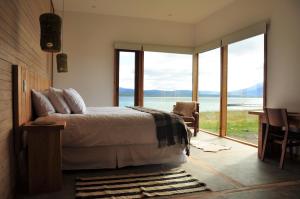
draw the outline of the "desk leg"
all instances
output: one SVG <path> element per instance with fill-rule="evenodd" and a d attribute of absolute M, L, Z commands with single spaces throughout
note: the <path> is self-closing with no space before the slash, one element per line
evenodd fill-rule
<path fill-rule="evenodd" d="M 262 158 L 263 142 L 264 138 L 263 140 L 263 127 L 264 129 L 263 125 L 262 118 L 263 117 L 259 116 L 259 121 L 258 136 L 258 158 L 260 159 Z"/>

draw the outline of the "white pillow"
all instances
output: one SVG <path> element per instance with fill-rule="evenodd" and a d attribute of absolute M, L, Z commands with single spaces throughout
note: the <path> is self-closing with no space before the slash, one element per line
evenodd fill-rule
<path fill-rule="evenodd" d="M 58 89 L 50 87 L 48 96 L 50 100 L 50 101 L 54 107 L 56 111 L 56 112 L 64 114 L 70 114 L 71 112 L 71 111 L 64 99 L 63 95 L 63 91 L 60 89 Z"/>
<path fill-rule="evenodd" d="M 53 106 L 49 100 L 44 94 L 33 89 L 32 88 L 31 94 L 32 92 L 32 97 L 35 113 L 36 111 L 37 116 L 41 117 L 42 116 L 46 116 L 55 113 L 55 110 Z"/>
<path fill-rule="evenodd" d="M 63 95 L 67 102 L 73 113 L 78 114 L 82 114 L 86 112 L 86 106 L 84 102 L 84 101 L 80 95 L 75 89 L 71 88 L 67 89 L 64 89 L 63 91 Z"/>

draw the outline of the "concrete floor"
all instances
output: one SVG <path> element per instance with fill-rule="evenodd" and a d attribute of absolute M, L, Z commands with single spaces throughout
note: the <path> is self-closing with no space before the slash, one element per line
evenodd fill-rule
<path fill-rule="evenodd" d="M 292 160 L 287 156 L 286 165 L 284 171 L 278 168 L 279 160 L 266 160 L 264 163 L 257 158 L 257 148 L 238 143 L 233 141 L 208 134 L 199 132 L 196 138 L 205 141 L 222 144 L 228 146 L 232 146 L 231 150 L 221 151 L 217 153 L 204 152 L 191 146 L 191 155 L 186 163 L 182 165 L 158 165 L 134 167 L 129 167 L 116 170 L 109 169 L 109 170 L 86 171 L 68 172 L 64 172 L 64 182 L 63 189 L 59 192 L 50 194 L 34 195 L 18 195 L 18 198 L 23 199 L 74 199 L 74 179 L 76 176 L 124 174 L 130 172 L 138 172 L 164 170 L 169 168 L 180 167 L 184 169 L 202 182 L 206 183 L 213 192 L 206 192 L 190 194 L 182 196 L 174 196 L 170 198 L 198 198 L 221 199 L 255 199 L 263 198 L 268 199 L 286 198 L 293 199 L 300 199 L 300 160 Z"/>

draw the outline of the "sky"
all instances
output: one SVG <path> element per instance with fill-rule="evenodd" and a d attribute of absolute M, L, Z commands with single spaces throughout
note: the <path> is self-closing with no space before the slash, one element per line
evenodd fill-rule
<path fill-rule="evenodd" d="M 192 90 L 192 55 L 155 52 L 144 52 L 144 90 L 151 90 L 156 89 L 159 90 Z M 264 41 L 264 35 L 260 35 L 238 42 L 228 45 L 228 91 L 237 90 L 250 87 L 259 83 L 263 82 Z M 199 54 L 199 91 L 220 91 L 220 48 Z M 134 53 L 130 52 L 121 52 L 120 57 L 120 87 L 127 88 L 134 88 Z"/>
<path fill-rule="evenodd" d="M 182 54 L 167 53 L 153 52 L 144 52 L 144 89 L 147 90 L 192 90 L 192 55 Z M 121 52 L 120 57 L 120 87 L 127 88 L 134 88 L 134 53 L 128 52 Z"/>

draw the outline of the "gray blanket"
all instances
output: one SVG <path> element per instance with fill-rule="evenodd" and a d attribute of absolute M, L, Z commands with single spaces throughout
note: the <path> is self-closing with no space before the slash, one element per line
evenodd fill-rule
<path fill-rule="evenodd" d="M 156 129 L 156 133 L 158 141 L 160 147 L 168 146 L 178 144 L 184 144 L 186 147 L 186 154 L 189 155 L 189 141 L 188 136 L 192 133 L 188 132 L 190 131 L 185 124 L 182 118 L 179 116 L 172 113 L 168 113 L 163 111 L 141 107 L 135 106 L 137 107 L 128 107 L 136 110 L 148 113 L 152 115 L 155 121 Z"/>

